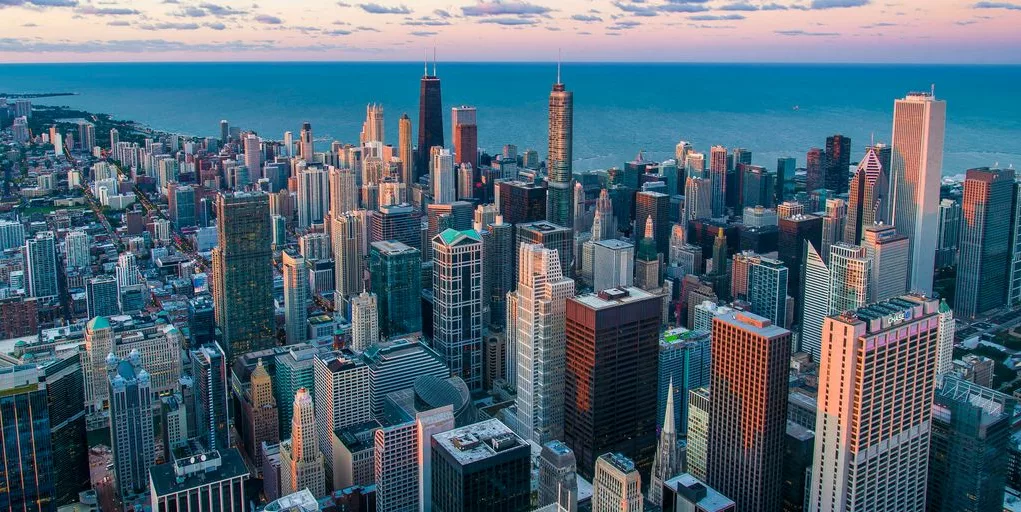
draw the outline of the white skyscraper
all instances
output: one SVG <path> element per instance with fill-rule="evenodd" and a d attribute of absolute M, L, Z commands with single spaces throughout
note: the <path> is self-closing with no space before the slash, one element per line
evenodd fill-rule
<path fill-rule="evenodd" d="M 249 133 L 244 139 L 244 162 L 249 172 L 249 180 L 254 183 L 263 177 L 262 166 L 263 162 L 261 148 L 261 140 L 255 133 Z"/>
<path fill-rule="evenodd" d="M 819 389 L 814 456 L 810 486 L 810 511 L 837 512 L 925 509 L 929 445 L 936 366 L 938 301 L 909 295 L 864 307 L 851 314 L 834 315 L 826 319 L 819 370 Z"/>
<path fill-rule="evenodd" d="M 315 417 L 312 397 L 305 388 L 300 388 L 294 397 L 291 431 L 291 439 L 280 443 L 281 470 L 280 474 L 281 484 L 280 495 L 286 495 L 295 493 L 307 488 L 316 496 L 326 495 L 324 468 L 324 458 L 316 443 Z"/>
<path fill-rule="evenodd" d="M 333 247 L 333 256 L 335 264 L 335 293 L 334 300 L 341 312 L 346 312 L 349 299 L 364 289 L 362 246 L 366 244 L 365 210 L 357 211 L 349 211 L 332 218 L 331 239 Z"/>
<path fill-rule="evenodd" d="M 447 204 L 456 201 L 456 181 L 453 156 L 449 149 L 443 148 L 434 153 L 432 159 L 432 164 L 431 185 L 435 204 Z"/>
<path fill-rule="evenodd" d="M 893 223 L 899 233 L 909 238 L 911 271 L 908 280 L 908 289 L 914 292 L 931 294 L 937 242 L 937 230 L 946 110 L 946 101 L 938 100 L 931 93 L 909 93 L 904 99 L 895 100 L 891 165 L 891 196 L 893 200 Z"/>
<path fill-rule="evenodd" d="M 810 354 L 818 362 L 821 348 L 821 332 L 824 319 L 829 313 L 830 283 L 830 271 L 826 263 L 811 242 L 805 242 L 806 255 L 804 259 L 805 274 L 802 306 L 802 320 L 800 340 L 800 351 Z"/>
<path fill-rule="evenodd" d="M 65 237 L 66 266 L 71 267 L 78 267 L 80 268 L 89 266 L 91 260 L 89 252 L 90 250 L 89 235 L 83 230 L 76 230 L 68 233 Z"/>
<path fill-rule="evenodd" d="M 328 174 L 320 168 L 305 168 L 298 171 L 298 190 L 297 194 L 298 226 L 302 228 L 308 228 L 314 224 L 321 223 L 330 206 L 330 202 L 328 179 Z"/>
<path fill-rule="evenodd" d="M 872 274 L 868 302 L 878 302 L 902 295 L 907 292 L 906 285 L 907 276 L 909 271 L 909 242 L 907 238 L 897 233 L 893 225 L 876 224 L 863 227 L 861 244 L 872 263 Z"/>
<path fill-rule="evenodd" d="M 307 323 L 309 293 L 309 272 L 303 257 L 288 250 L 282 253 L 282 257 L 284 292 L 285 324 L 286 339 L 288 344 L 300 343 L 307 339 L 308 328 Z"/>
<path fill-rule="evenodd" d="M 868 292 L 871 281 L 872 267 L 872 262 L 868 257 L 864 248 L 856 245 L 838 243 L 831 246 L 829 259 L 830 285 L 829 314 L 836 314 L 858 309 L 868 303 Z"/>
<path fill-rule="evenodd" d="M 358 352 L 363 352 L 371 346 L 379 342 L 378 308 L 377 297 L 374 293 L 363 292 L 352 299 L 351 303 L 352 349 Z"/>
<path fill-rule="evenodd" d="M 283 156 L 290 158 L 294 156 L 294 148 L 293 133 L 290 131 L 285 131 L 283 137 Z"/>
<path fill-rule="evenodd" d="M 382 105 L 373 103 L 366 106 L 366 119 L 363 125 L 360 137 L 360 141 L 362 145 L 371 142 L 377 142 L 382 144 L 384 140 L 384 110 Z"/>
<path fill-rule="evenodd" d="M 938 338 L 937 347 L 937 375 L 943 375 L 949 373 L 953 366 L 953 353 L 956 325 L 953 312 L 945 300 L 940 301 L 938 310 L 939 314 Z"/>
<path fill-rule="evenodd" d="M 329 172 L 329 191 L 330 195 L 329 212 L 332 218 L 336 218 L 340 215 L 346 212 L 358 209 L 358 189 L 356 181 L 355 173 L 349 169 L 343 169 L 330 167 Z"/>
<path fill-rule="evenodd" d="M 633 285 L 634 279 L 634 245 L 623 240 L 615 239 L 609 239 L 592 242 L 592 282 L 594 291 L 600 291 L 616 287 L 629 287 Z"/>
<path fill-rule="evenodd" d="M 30 238 L 25 241 L 25 253 L 28 278 L 28 294 L 33 297 L 49 297 L 58 295 L 57 266 L 54 233 L 50 231 L 37 232 L 34 238 Z"/>
<path fill-rule="evenodd" d="M 508 332 L 508 346 L 516 347 L 517 383 L 516 405 L 521 437 L 542 444 L 563 437 L 564 391 L 564 374 L 566 362 L 566 340 L 565 336 L 566 300 L 574 294 L 574 280 L 564 277 L 556 249 L 547 249 L 540 244 L 521 243 L 518 253 L 519 278 L 513 301 L 514 309 L 508 309 L 508 314 L 517 317 L 507 322 L 516 329 Z"/>
<path fill-rule="evenodd" d="M 316 355 L 313 362 L 315 405 L 315 430 L 320 449 L 326 462 L 326 479 L 331 489 L 335 489 L 339 485 L 340 477 L 339 472 L 335 471 L 333 465 L 338 458 L 334 455 L 332 439 L 335 431 L 371 420 L 371 399 L 370 370 L 360 357 L 348 350 L 324 353 Z"/>

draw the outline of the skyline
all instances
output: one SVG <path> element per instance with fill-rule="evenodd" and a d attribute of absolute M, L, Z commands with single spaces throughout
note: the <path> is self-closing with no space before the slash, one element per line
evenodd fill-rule
<path fill-rule="evenodd" d="M 418 61 L 435 46 L 441 62 L 533 62 L 553 60 L 559 48 L 567 62 L 677 62 L 924 63 L 1021 64 L 1021 35 L 1014 28 L 1021 19 L 1021 2 L 978 1 L 792 0 L 434 0 L 358 2 L 309 0 L 263 2 L 180 0 L 147 0 L 132 2 L 112 0 L 4 0 L 0 5 L 4 37 L 0 37 L 0 59 L 6 62 L 287 61 Z"/>

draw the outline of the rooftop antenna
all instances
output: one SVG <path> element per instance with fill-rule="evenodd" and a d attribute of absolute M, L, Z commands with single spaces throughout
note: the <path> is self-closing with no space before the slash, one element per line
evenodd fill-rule
<path fill-rule="evenodd" d="M 436 70 L 436 48 L 434 45 L 433 52 L 433 76 L 438 76 Z"/>
<path fill-rule="evenodd" d="M 874 137 L 874 132 L 875 131 L 871 132 L 871 139 L 870 146 L 873 147 L 875 146 Z"/>
<path fill-rule="evenodd" d="M 933 99 L 935 99 L 935 85 L 933 82 L 931 85 L 931 90 L 930 94 Z"/>
<path fill-rule="evenodd" d="M 558 48 L 558 52 L 557 73 L 557 84 L 562 84 L 561 79 L 561 68 L 562 54 L 562 50 Z"/>
<path fill-rule="evenodd" d="M 428 49 L 425 49 L 424 52 L 425 56 L 423 61 L 424 75 L 424 76 L 428 76 Z"/>

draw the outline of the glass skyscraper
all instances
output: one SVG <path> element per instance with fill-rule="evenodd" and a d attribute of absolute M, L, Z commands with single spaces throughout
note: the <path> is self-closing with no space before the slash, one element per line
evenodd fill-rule
<path fill-rule="evenodd" d="M 51 443 L 51 426 L 47 403 L 46 383 L 34 365 L 21 365 L 0 369 L 0 447 L 4 451 L 0 461 L 0 510 L 38 512 L 55 510 L 53 472 L 53 455 Z"/>

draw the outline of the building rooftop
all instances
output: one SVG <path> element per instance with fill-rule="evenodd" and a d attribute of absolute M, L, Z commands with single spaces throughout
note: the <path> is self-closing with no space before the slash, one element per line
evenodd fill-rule
<path fill-rule="evenodd" d="M 814 432 L 790 420 L 787 420 L 786 427 L 786 434 L 800 441 L 806 441 L 814 439 Z"/>
<path fill-rule="evenodd" d="M 661 334 L 660 341 L 660 345 L 668 345 L 688 343 L 688 342 L 703 341 L 710 337 L 710 333 L 703 330 L 691 330 L 681 327 L 677 327 L 666 331 Z"/>
<path fill-rule="evenodd" d="M 459 463 L 464 466 L 484 460 L 504 451 L 518 447 L 527 447 L 527 443 L 515 434 L 503 423 L 495 419 L 490 419 L 481 422 L 433 435 L 433 440 Z"/>
<path fill-rule="evenodd" d="M 719 321 L 739 328 L 767 338 L 771 338 L 791 334 L 788 330 L 772 324 L 769 319 L 754 314 L 750 312 L 733 310 L 731 311 L 717 314 L 714 321 Z"/>
<path fill-rule="evenodd" d="M 198 455 L 175 460 L 173 463 L 167 463 L 151 466 L 149 470 L 153 489 L 157 496 L 163 496 L 173 493 L 239 477 L 246 477 L 250 474 L 237 449 L 232 448 L 221 451 L 213 451 Z"/>
<path fill-rule="evenodd" d="M 266 505 L 263 512 L 315 512 L 320 510 L 319 504 L 317 499 L 309 489 L 305 488 L 300 491 L 282 497 Z"/>
<path fill-rule="evenodd" d="M 610 249 L 617 250 L 632 247 L 635 245 L 625 240 L 617 239 L 608 239 L 606 240 L 600 240 L 592 243 L 594 244 L 606 247 Z"/>
<path fill-rule="evenodd" d="M 370 245 L 381 253 L 390 254 L 415 253 L 419 252 L 418 250 L 399 241 L 393 240 L 383 241 L 372 242 Z"/>
<path fill-rule="evenodd" d="M 593 293 L 577 296 L 572 299 L 592 309 L 598 310 L 617 306 L 621 304 L 636 302 L 652 298 L 659 297 L 637 287 L 627 287 L 625 288 L 613 288 L 602 291 L 598 293 Z"/>
<path fill-rule="evenodd" d="M 698 506 L 700 510 L 708 512 L 719 512 L 735 510 L 736 506 L 735 502 L 704 483 L 687 472 L 666 481 L 664 485 L 674 489 L 677 493 Z"/>
<path fill-rule="evenodd" d="M 599 456 L 599 459 L 605 460 L 613 467 L 623 473 L 627 474 L 636 471 L 636 466 L 632 460 L 620 453 L 607 453 Z"/>

